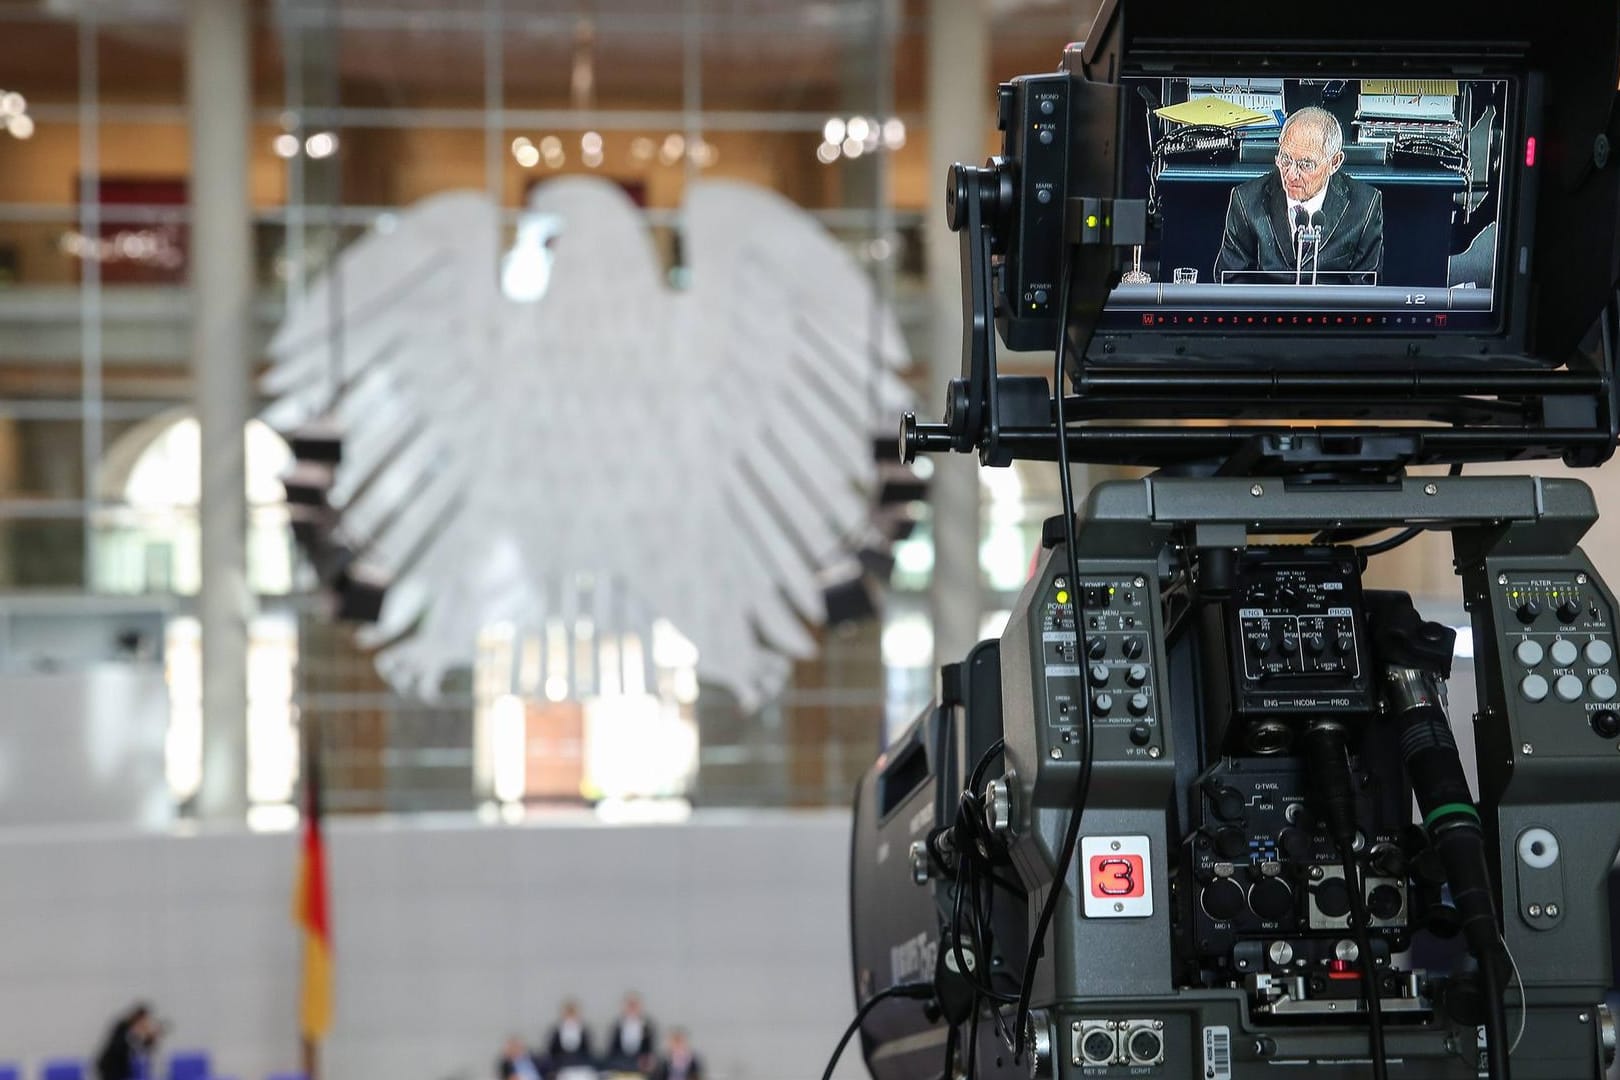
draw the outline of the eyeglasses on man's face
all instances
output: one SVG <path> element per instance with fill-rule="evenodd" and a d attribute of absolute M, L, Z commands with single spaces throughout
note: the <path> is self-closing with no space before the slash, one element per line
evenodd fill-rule
<path fill-rule="evenodd" d="M 1275 163 L 1281 172 L 1285 173 L 1292 169 L 1303 175 L 1313 175 L 1324 165 L 1322 161 L 1312 158 L 1295 158 L 1285 152 L 1279 152 L 1275 159 Z"/>

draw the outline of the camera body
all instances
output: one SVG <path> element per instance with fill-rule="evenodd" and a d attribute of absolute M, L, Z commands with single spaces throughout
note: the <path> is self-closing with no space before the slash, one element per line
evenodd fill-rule
<path fill-rule="evenodd" d="M 871 1012 L 860 1030 L 868 1069 L 883 1080 L 940 1075 L 1247 1079 L 1301 1066 L 1328 1078 L 1505 1076 L 1596 1080 L 1614 1059 L 1615 1021 L 1604 1004 L 1620 951 L 1620 739 L 1614 595 L 1577 544 L 1597 516 L 1590 489 L 1572 480 L 1457 475 L 1464 464 L 1538 457 L 1600 465 L 1616 446 L 1620 173 L 1609 161 L 1620 75 L 1620 7 L 1590 6 L 1555 28 L 1520 8 L 1487 28 L 1450 5 L 1303 11 L 1242 26 L 1183 0 L 1108 2 L 1056 74 L 1019 77 L 999 90 L 1003 154 L 952 173 L 947 214 L 962 243 L 966 340 L 943 423 L 904 423 L 902 454 L 976 450 L 989 466 L 1020 458 L 1149 466 L 1159 472 L 1094 488 L 1080 513 L 1047 523 L 1040 559 L 1001 637 L 944 670 L 942 696 L 868 772 L 855 803 L 851 906 L 857 1003 L 899 984 L 930 984 L 932 1001 Z M 1406 594 L 1362 587 L 1367 562 L 1426 528 L 1450 533 L 1469 628 L 1426 621 Z M 1478 697 L 1469 762 L 1446 702 L 1453 655 L 1471 656 Z M 1057 349 L 1053 382 L 998 373 L 995 332 L 1009 349 Z M 1410 466 L 1439 464 L 1452 474 L 1411 476 Z M 1354 543 L 1388 528 L 1406 530 L 1379 544 Z M 1570 35 L 1595 45 L 1570 57 Z"/>

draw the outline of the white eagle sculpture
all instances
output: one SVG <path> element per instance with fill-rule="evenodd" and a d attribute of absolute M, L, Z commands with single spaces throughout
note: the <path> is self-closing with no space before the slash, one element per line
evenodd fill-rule
<path fill-rule="evenodd" d="M 579 642 L 618 631 L 646 637 L 654 620 L 667 620 L 696 647 L 698 676 L 731 689 L 750 708 L 781 690 L 793 660 L 814 654 L 812 627 L 826 619 L 822 581 L 869 540 L 877 469 L 871 443 L 907 405 L 902 336 L 863 272 L 811 216 L 774 193 L 733 181 L 690 184 L 679 220 L 685 282 L 671 288 L 642 214 L 615 183 L 593 178 L 559 178 L 536 187 L 509 252 L 499 209 L 481 192 L 431 196 L 349 247 L 288 317 L 270 345 L 267 422 L 286 434 L 319 423 L 334 428 L 343 449 L 327 496 L 343 541 L 389 583 L 376 624 L 361 631 L 387 680 L 401 690 L 432 696 L 447 671 L 473 665 L 480 630 L 498 623 L 533 641 L 568 644 L 566 661 L 542 646 L 541 665 L 568 664 L 570 676 L 602 660 L 574 655 Z"/>

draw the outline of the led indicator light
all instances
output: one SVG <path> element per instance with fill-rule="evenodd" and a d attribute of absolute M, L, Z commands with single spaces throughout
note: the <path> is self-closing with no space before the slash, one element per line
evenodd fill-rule
<path fill-rule="evenodd" d="M 1535 163 L 1536 151 L 1536 140 L 1534 136 L 1530 136 L 1526 138 L 1525 151 L 1525 163 L 1526 167 L 1533 167 Z"/>

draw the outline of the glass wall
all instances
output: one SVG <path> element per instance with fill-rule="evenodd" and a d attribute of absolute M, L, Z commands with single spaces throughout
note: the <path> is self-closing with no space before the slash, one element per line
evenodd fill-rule
<path fill-rule="evenodd" d="M 341 247 L 439 191 L 485 191 L 515 231 L 527 194 L 550 177 L 587 174 L 611 178 L 634 200 L 676 271 L 679 206 L 692 182 L 715 177 L 760 183 L 810 210 L 851 252 L 898 314 L 921 373 L 929 341 L 923 321 L 922 225 L 940 186 L 927 173 L 925 6 L 920 0 L 604 0 L 559 5 L 497 0 L 274 0 L 253 6 L 250 180 L 258 291 L 254 341 L 262 347 L 289 302 L 315 287 Z M 188 150 L 184 5 L 175 0 L 102 0 L 94 4 L 0 1 L 0 590 L 115 592 L 172 601 L 170 773 L 177 799 L 194 789 L 198 698 L 190 597 L 196 589 L 195 429 L 190 406 Z M 358 810 L 467 807 L 516 792 L 518 801 L 580 790 L 570 774 L 510 760 L 591 745 L 591 722 L 649 732 L 647 713 L 568 717 L 542 692 L 513 704 L 474 670 L 431 702 L 401 700 L 384 685 L 348 627 L 331 623 L 293 546 L 271 484 L 287 451 L 262 429 L 249 434 L 250 574 L 255 610 L 249 742 L 252 798 L 271 805 L 288 797 L 298 765 L 287 735 L 302 722 L 328 755 L 334 806 Z M 933 691 L 925 611 L 931 561 L 926 519 L 898 548 L 884 614 L 823 632 L 819 659 L 799 664 L 787 692 L 760 715 L 746 715 L 713 687 L 675 702 L 669 747 L 694 732 L 678 786 L 699 804 L 843 804 L 880 744 L 884 723 L 916 713 Z M 987 479 L 984 540 L 986 610 L 1003 612 L 1028 566 L 1041 518 L 1054 509 L 1055 472 L 1018 468 Z M 995 5 L 995 75 L 1050 69 L 1074 28 L 1059 6 Z M 618 761 L 600 771 L 629 792 L 671 786 Z M 914 376 L 921 412 L 932 412 L 942 389 Z"/>

